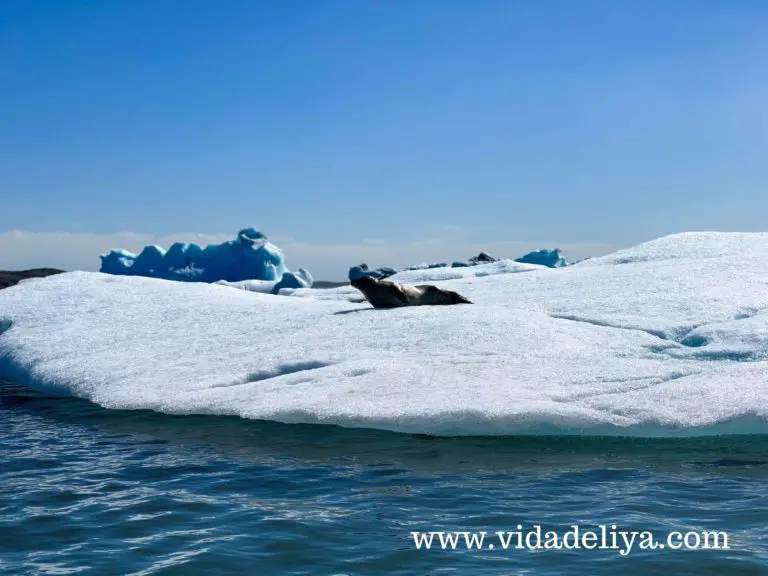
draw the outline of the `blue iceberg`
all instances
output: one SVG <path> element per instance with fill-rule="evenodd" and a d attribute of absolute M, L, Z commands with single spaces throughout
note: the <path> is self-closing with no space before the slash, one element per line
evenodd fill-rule
<path fill-rule="evenodd" d="M 398 271 L 389 267 L 382 267 L 371 271 L 366 263 L 363 263 L 359 265 L 351 267 L 348 274 L 348 277 L 350 281 L 366 276 L 378 279 L 384 279 L 397 273 Z"/>
<path fill-rule="evenodd" d="M 529 253 L 515 260 L 521 263 L 536 264 L 546 266 L 552 268 L 558 268 L 568 266 L 568 262 L 562 257 L 560 249 L 549 250 L 541 249 L 541 250 L 529 252 Z"/>
<path fill-rule="evenodd" d="M 313 278 L 309 271 L 301 267 L 297 272 L 285 272 L 280 281 L 275 284 L 272 290 L 272 294 L 279 294 L 280 290 L 284 288 L 290 288 L 294 289 L 301 288 L 308 288 L 313 286 Z"/>
<path fill-rule="evenodd" d="M 125 250 L 113 250 L 101 256 L 101 272 L 116 275 L 141 276 L 178 281 L 211 283 L 220 281 L 235 282 L 250 280 L 261 280 L 277 282 L 280 287 L 311 287 L 312 278 L 308 271 L 302 269 L 294 275 L 286 268 L 282 251 L 276 246 L 270 243 L 265 235 L 253 228 L 247 228 L 238 232 L 237 237 L 233 240 L 219 244 L 212 244 L 203 248 L 193 243 L 175 243 L 166 251 L 156 245 L 148 245 L 137 255 Z"/>

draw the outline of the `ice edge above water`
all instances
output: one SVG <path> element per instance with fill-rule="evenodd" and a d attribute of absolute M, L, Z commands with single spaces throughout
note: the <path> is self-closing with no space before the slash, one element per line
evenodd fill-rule
<path fill-rule="evenodd" d="M 351 287 L 327 290 L 291 289 L 274 296 L 227 287 L 88 273 L 71 273 L 30 281 L 0 292 L 0 374 L 42 391 L 79 396 L 111 409 L 148 409 L 175 414 L 219 414 L 292 423 L 316 423 L 448 436 L 472 435 L 561 434 L 661 437 L 768 433 L 768 263 L 768 234 L 688 233 L 663 238 L 557 271 L 507 261 L 446 271 L 414 270 L 392 280 L 439 283 L 467 296 L 477 304 L 461 307 L 427 307 L 382 311 L 371 310 Z"/>

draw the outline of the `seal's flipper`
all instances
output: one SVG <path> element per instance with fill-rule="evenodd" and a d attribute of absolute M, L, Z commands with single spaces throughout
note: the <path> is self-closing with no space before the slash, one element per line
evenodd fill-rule
<path fill-rule="evenodd" d="M 471 301 L 459 294 L 451 291 L 450 294 L 451 304 L 460 304 L 464 303 L 469 304 L 474 304 Z"/>

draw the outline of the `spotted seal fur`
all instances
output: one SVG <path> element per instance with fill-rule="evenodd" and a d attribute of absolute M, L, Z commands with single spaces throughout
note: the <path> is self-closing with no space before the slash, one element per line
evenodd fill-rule
<path fill-rule="evenodd" d="M 433 285 L 415 285 L 401 284 L 386 280 L 379 280 L 366 275 L 351 281 L 351 285 L 361 291 L 374 308 L 391 308 L 407 306 L 436 305 L 471 304 L 472 302 L 454 291 L 443 289 Z"/>

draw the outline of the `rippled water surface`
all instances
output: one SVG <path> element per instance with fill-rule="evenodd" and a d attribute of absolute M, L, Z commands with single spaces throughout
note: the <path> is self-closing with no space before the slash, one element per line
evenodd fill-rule
<path fill-rule="evenodd" d="M 683 440 L 642 440 L 563 438 L 480 438 L 446 439 L 331 427 L 286 425 L 215 417 L 175 417 L 144 411 L 109 411 L 78 399 L 41 397 L 10 384 L 0 384 L 0 574 L 72 573 L 117 574 L 489 574 L 768 574 L 768 437 L 730 437 Z M 730 550 L 634 551 L 624 558 L 614 550 L 575 551 L 477 550 L 416 550 L 409 532 L 434 530 L 513 531 L 518 524 L 565 532 L 574 523 L 587 530 L 603 524 L 630 530 L 653 530 L 663 537 L 672 530 L 726 530 L 729 535 Z"/>

